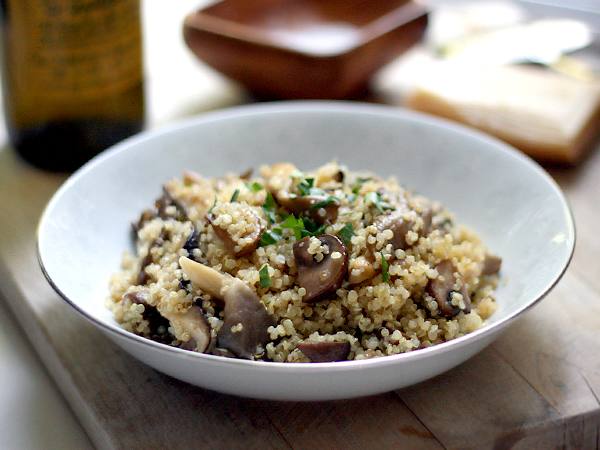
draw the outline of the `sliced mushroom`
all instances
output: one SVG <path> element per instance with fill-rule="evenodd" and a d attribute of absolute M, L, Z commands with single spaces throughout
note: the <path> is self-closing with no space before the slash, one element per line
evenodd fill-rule
<path fill-rule="evenodd" d="M 338 200 L 333 198 L 330 199 L 329 196 L 317 195 L 300 196 L 283 191 L 279 191 L 274 195 L 278 203 L 290 212 L 297 215 L 305 214 L 318 224 L 333 223 L 337 219 L 338 211 L 340 205 Z M 322 202 L 327 202 L 326 206 L 317 206 Z"/>
<path fill-rule="evenodd" d="M 150 296 L 149 292 L 145 290 L 137 291 L 129 292 L 123 295 L 123 299 L 128 299 L 131 303 L 140 304 L 145 306 L 149 306 L 148 299 L 149 301 Z"/>
<path fill-rule="evenodd" d="M 138 220 L 138 221 L 131 224 L 134 237 L 134 241 L 137 241 L 137 234 L 145 225 L 148 222 L 156 217 L 156 213 L 153 211 L 148 209 L 143 211 Z"/>
<path fill-rule="evenodd" d="M 347 342 L 302 342 L 296 347 L 313 362 L 317 363 L 322 362 L 330 362 L 346 360 L 350 352 L 350 344 Z"/>
<path fill-rule="evenodd" d="M 443 232 L 450 232 L 450 231 L 454 225 L 454 223 L 451 217 L 447 216 L 437 216 L 433 222 L 433 229 L 435 230 L 439 230 Z"/>
<path fill-rule="evenodd" d="M 159 237 L 152 241 L 149 246 L 146 254 L 140 263 L 140 268 L 137 276 L 136 283 L 138 285 L 146 285 L 150 281 L 150 277 L 145 269 L 149 265 L 153 263 L 152 249 L 156 247 L 160 247 L 164 242 L 165 240 L 169 239 L 169 233 L 163 228 Z"/>
<path fill-rule="evenodd" d="M 451 318 L 457 315 L 461 310 L 469 314 L 471 307 L 470 298 L 464 282 L 459 274 L 450 260 L 442 260 L 435 268 L 438 273 L 438 277 L 429 281 L 427 288 L 427 292 L 436 300 L 441 315 L 447 318 Z M 463 308 L 452 304 L 453 298 L 458 294 L 462 295 Z"/>
<path fill-rule="evenodd" d="M 150 279 L 150 277 L 146 271 L 146 267 L 151 264 L 153 260 L 151 252 L 152 244 L 148 250 L 146 254 L 142 260 L 140 264 L 140 268 L 137 276 L 136 283 L 138 285 L 146 285 Z"/>
<path fill-rule="evenodd" d="M 215 298 L 223 300 L 223 295 L 222 290 L 233 278 L 207 266 L 196 262 L 186 257 L 180 257 L 179 262 L 180 266 L 189 279 L 193 283 L 203 291 Z"/>
<path fill-rule="evenodd" d="M 239 178 L 245 180 L 249 180 L 251 177 L 253 172 L 253 168 L 249 168 L 243 172 L 239 175 Z"/>
<path fill-rule="evenodd" d="M 182 348 L 202 353 L 208 348 L 211 338 L 210 331 L 210 327 L 200 307 L 195 305 L 184 313 L 162 312 L 163 316 L 168 319 L 176 337 L 179 339 L 182 335 L 187 334 L 191 337 L 185 342 L 181 346 Z"/>
<path fill-rule="evenodd" d="M 163 194 L 160 198 L 156 200 L 155 204 L 159 217 L 165 219 L 170 218 L 174 218 L 180 221 L 185 221 L 189 220 L 188 215 L 186 209 L 183 204 L 174 198 L 167 189 L 167 188 L 163 186 Z M 167 208 L 171 206 L 175 207 L 175 211 L 176 211 L 174 215 L 167 213 Z"/>
<path fill-rule="evenodd" d="M 142 314 L 143 319 L 147 321 L 150 335 L 150 339 L 166 344 L 170 344 L 172 342 L 173 338 L 168 331 L 169 321 L 160 314 L 156 308 L 148 303 L 151 294 L 146 290 L 127 292 L 123 297 L 133 303 L 144 305 L 144 311 Z"/>
<path fill-rule="evenodd" d="M 502 263 L 502 258 L 492 254 L 486 254 L 482 267 L 482 275 L 491 275 L 496 274 L 500 271 Z"/>
<path fill-rule="evenodd" d="M 327 245 L 329 249 L 329 253 L 319 262 L 315 261 L 313 255 L 308 252 L 310 238 L 306 237 L 301 240 L 296 242 L 293 247 L 293 252 L 298 272 L 297 283 L 307 291 L 303 299 L 306 302 L 315 302 L 325 295 L 338 289 L 341 285 L 347 273 L 348 257 L 346 249 L 343 243 L 336 236 L 325 234 L 318 237 L 322 244 Z"/>
<path fill-rule="evenodd" d="M 275 324 L 274 320 L 267 312 L 254 291 L 242 282 L 232 284 L 226 289 L 223 300 L 225 304 L 224 311 L 224 322 L 218 334 L 218 347 L 227 349 L 242 358 L 251 359 L 257 350 L 257 345 L 266 343 L 269 338 L 267 329 Z"/>
<path fill-rule="evenodd" d="M 433 216 L 433 212 L 431 208 L 425 208 L 421 214 L 421 217 L 423 221 L 423 225 L 421 229 L 420 234 L 423 236 L 427 236 L 431 233 L 432 229 Z"/>
<path fill-rule="evenodd" d="M 212 348 L 208 353 L 212 354 L 212 355 L 225 357 L 230 358 L 236 358 L 236 355 L 230 351 L 226 349 L 217 347 Z"/>
<path fill-rule="evenodd" d="M 414 221 L 407 220 L 403 217 L 405 212 L 398 210 L 396 210 L 386 215 L 379 216 L 376 220 L 374 224 L 377 227 L 378 231 L 383 231 L 389 229 L 393 232 L 393 236 L 390 242 L 394 250 L 399 249 L 406 249 L 408 246 L 406 240 L 406 234 L 414 228 Z"/>
<path fill-rule="evenodd" d="M 393 250 L 401 249 L 404 250 L 411 246 L 406 240 L 407 232 L 415 230 L 415 221 L 405 218 L 406 210 L 397 209 L 385 215 L 378 216 L 374 224 L 380 232 L 388 229 L 393 232 L 393 236 L 389 243 L 391 243 Z M 432 210 L 426 209 L 420 214 L 423 221 L 421 228 L 417 231 L 420 236 L 426 236 L 431 232 L 432 222 Z M 368 244 L 367 246 L 371 253 L 375 252 L 375 244 Z"/>
<path fill-rule="evenodd" d="M 202 177 L 197 172 L 190 170 L 184 170 L 183 173 L 183 181 L 185 185 L 198 184 L 202 183 L 204 181 Z"/>
<path fill-rule="evenodd" d="M 260 218 L 249 205 L 237 204 L 235 208 L 243 209 L 252 230 L 240 236 L 232 236 L 226 228 L 216 224 L 218 215 L 214 213 L 207 214 L 207 220 L 212 226 L 215 233 L 223 242 L 228 252 L 236 256 L 244 256 L 254 251 L 259 245 L 261 236 L 264 230 L 264 226 Z"/>
<path fill-rule="evenodd" d="M 217 335 L 217 347 L 229 350 L 238 357 L 251 359 L 256 352 L 259 345 L 265 345 L 268 340 L 268 327 L 275 324 L 273 317 L 268 313 L 256 293 L 242 281 L 185 257 L 181 257 L 179 263 L 183 270 L 193 283 L 203 291 L 224 302 L 224 323 Z"/>
<path fill-rule="evenodd" d="M 199 236 L 197 231 L 196 228 L 193 228 L 191 233 L 188 237 L 183 247 L 190 255 L 192 254 L 193 250 L 199 247 Z"/>
<path fill-rule="evenodd" d="M 349 268 L 349 275 L 348 280 L 351 285 L 358 284 L 375 276 L 377 272 L 374 267 L 372 262 L 368 260 L 363 256 L 360 256 L 350 261 Z"/>

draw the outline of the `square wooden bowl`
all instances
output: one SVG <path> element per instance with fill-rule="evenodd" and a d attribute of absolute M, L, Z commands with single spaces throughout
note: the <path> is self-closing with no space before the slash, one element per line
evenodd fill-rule
<path fill-rule="evenodd" d="M 346 98 L 354 96 L 363 91 L 374 72 L 420 40 L 427 25 L 427 8 L 416 1 L 395 0 L 224 0 L 206 8 L 189 14 L 184 21 L 184 39 L 196 56 L 224 74 L 240 82 L 253 92 L 261 96 L 281 98 Z"/>

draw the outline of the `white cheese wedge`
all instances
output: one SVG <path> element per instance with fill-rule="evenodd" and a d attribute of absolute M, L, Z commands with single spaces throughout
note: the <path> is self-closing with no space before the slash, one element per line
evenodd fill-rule
<path fill-rule="evenodd" d="M 575 163 L 600 133 L 600 84 L 596 82 L 583 82 L 547 70 L 518 66 L 477 66 L 446 62 L 434 62 L 421 72 L 406 100 L 409 107 L 464 123 L 492 134 L 512 144 L 532 156 L 541 160 L 568 163 Z"/>

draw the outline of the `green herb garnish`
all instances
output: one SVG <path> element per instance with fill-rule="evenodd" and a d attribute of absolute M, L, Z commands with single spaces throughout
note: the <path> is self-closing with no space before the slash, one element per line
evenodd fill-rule
<path fill-rule="evenodd" d="M 327 198 L 322 201 L 320 201 L 311 205 L 310 209 L 317 209 L 329 206 L 330 205 L 337 202 L 338 198 L 334 196 L 329 195 Z"/>
<path fill-rule="evenodd" d="M 245 184 L 248 189 L 250 191 L 255 193 L 263 189 L 263 187 L 260 183 L 256 182 L 251 182 L 253 183 L 247 183 Z"/>
<path fill-rule="evenodd" d="M 238 197 L 240 192 L 239 189 L 236 189 L 232 195 L 230 201 L 232 203 L 237 201 Z"/>
<path fill-rule="evenodd" d="M 300 218 L 296 218 L 292 213 L 286 217 L 284 221 L 280 224 L 282 228 L 292 229 L 297 240 L 300 240 L 303 236 L 302 231 L 305 229 L 303 220 Z"/>
<path fill-rule="evenodd" d="M 324 233 L 327 226 L 326 224 L 319 225 L 315 222 L 309 218 L 304 218 L 303 220 L 304 228 L 301 232 L 302 237 L 311 236 L 318 236 Z"/>
<path fill-rule="evenodd" d="M 271 280 L 268 269 L 268 264 L 264 264 L 259 271 L 260 282 L 260 286 L 263 288 L 267 288 L 271 286 Z"/>
<path fill-rule="evenodd" d="M 352 191 L 356 196 L 360 190 L 363 184 L 373 179 L 371 177 L 361 178 L 360 176 L 352 186 Z"/>
<path fill-rule="evenodd" d="M 212 213 L 213 209 L 214 209 L 217 203 L 217 196 L 215 195 L 214 201 L 212 205 L 208 211 L 208 214 Z"/>
<path fill-rule="evenodd" d="M 297 185 L 298 191 L 299 191 L 301 196 L 306 196 L 311 194 L 311 189 L 313 188 L 314 184 L 314 178 L 304 178 L 306 179 L 301 180 L 299 184 Z"/>
<path fill-rule="evenodd" d="M 274 244 L 281 239 L 281 230 L 278 232 L 274 229 L 270 231 L 266 231 L 262 234 L 260 242 L 260 246 L 264 246 Z"/>
<path fill-rule="evenodd" d="M 381 258 L 382 274 L 382 278 L 384 282 L 389 282 L 390 277 L 389 274 L 389 264 L 382 252 L 380 252 Z"/>
<path fill-rule="evenodd" d="M 276 222 L 276 217 L 275 212 L 276 204 L 274 199 L 271 193 L 269 192 L 268 192 L 266 197 L 265 202 L 262 206 L 263 209 L 268 219 L 271 224 Z"/>
<path fill-rule="evenodd" d="M 365 195 L 365 201 L 369 204 L 373 205 L 382 213 L 387 210 L 394 210 L 395 208 L 383 201 L 381 194 L 378 192 L 371 192 Z"/>
<path fill-rule="evenodd" d="M 351 243 L 351 239 L 354 235 L 353 227 L 351 223 L 346 223 L 343 228 L 339 231 L 338 235 L 341 239 L 345 245 L 349 245 Z"/>
<path fill-rule="evenodd" d="M 269 192 L 266 197 L 265 202 L 263 205 L 263 208 L 272 209 L 274 209 L 276 205 L 275 201 L 271 193 Z"/>

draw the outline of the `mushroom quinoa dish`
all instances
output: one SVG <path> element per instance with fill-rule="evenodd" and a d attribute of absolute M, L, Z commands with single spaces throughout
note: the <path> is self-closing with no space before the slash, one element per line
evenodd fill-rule
<path fill-rule="evenodd" d="M 122 327 L 140 336 L 187 350 L 229 357 L 282 362 L 319 362 L 363 359 L 412 351 L 448 341 L 478 329 L 496 309 L 494 294 L 502 259 L 489 253 L 478 237 L 468 229 L 455 225 L 452 215 L 439 204 L 405 190 L 393 179 L 384 179 L 368 173 L 355 173 L 333 162 L 305 174 L 287 162 L 261 167 L 259 176 L 252 178 L 250 173 L 207 179 L 191 171 L 166 183 L 153 209 L 145 210 L 134 225 L 135 254 L 125 253 L 121 271 L 111 278 L 108 306 Z"/>

